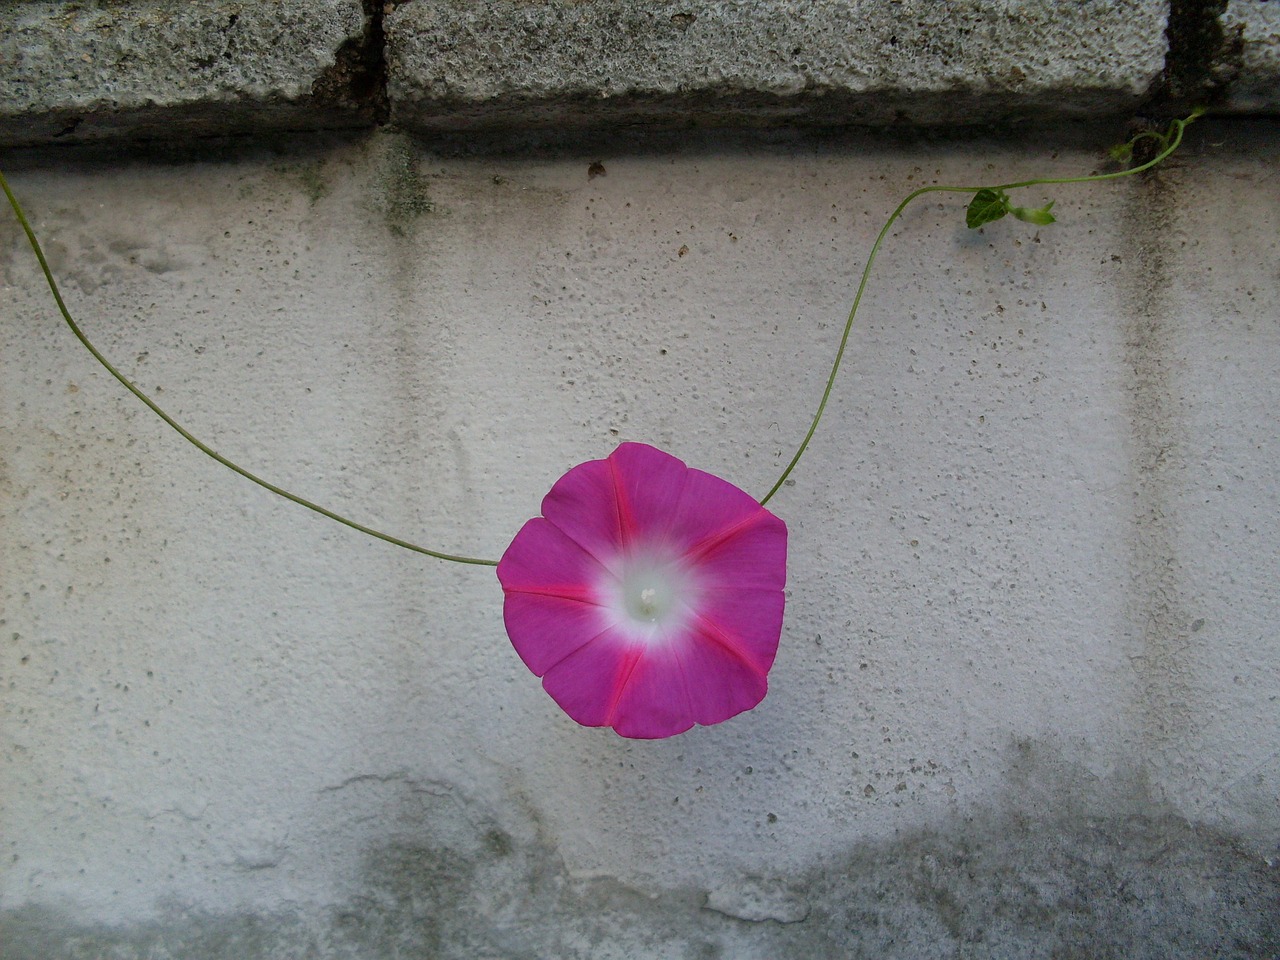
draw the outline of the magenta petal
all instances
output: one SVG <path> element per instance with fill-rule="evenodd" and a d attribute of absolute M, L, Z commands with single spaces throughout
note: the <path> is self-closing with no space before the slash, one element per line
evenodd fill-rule
<path fill-rule="evenodd" d="M 610 624 L 609 616 L 597 603 L 599 583 L 608 575 L 592 556 L 543 517 L 527 521 L 499 562 L 497 573 L 505 593 L 504 620 L 510 640 L 521 658 L 535 675 L 542 676 L 549 668 L 592 639 Z"/>
<path fill-rule="evenodd" d="M 600 607 L 586 602 L 556 596 L 508 591 L 504 603 L 504 622 L 515 649 L 530 671 L 537 676 L 543 676 L 548 670 L 599 635 L 609 624 Z"/>
<path fill-rule="evenodd" d="M 786 584 L 787 531 L 784 522 L 757 505 L 757 513 L 747 522 L 722 539 L 712 541 L 695 553 L 697 568 L 705 583 L 718 588 L 744 588 L 780 591 Z"/>
<path fill-rule="evenodd" d="M 694 701 L 694 720 L 703 726 L 719 723 L 756 706 L 766 695 L 768 664 L 762 666 L 713 636 L 715 631 L 703 632 L 698 642 L 690 644 L 680 652 L 685 664 L 685 674 L 691 690 L 698 691 Z M 773 645 L 776 651 L 776 633 Z"/>
<path fill-rule="evenodd" d="M 605 726 L 612 722 L 615 707 L 635 665 L 643 652 L 639 645 L 627 641 L 615 633 L 605 632 L 553 666 L 543 678 L 543 686 L 561 708 L 575 721 L 586 726 Z"/>
<path fill-rule="evenodd" d="M 625 737 L 643 739 L 659 739 L 682 733 L 694 725 L 697 711 L 686 673 L 683 653 L 684 643 L 676 643 L 665 646 L 646 649 L 636 663 L 617 700 L 610 723 L 618 734 Z"/>
<path fill-rule="evenodd" d="M 653 447 L 638 443 L 626 443 L 619 446 L 608 459 L 616 479 L 617 497 L 624 538 L 628 546 L 646 540 L 667 541 L 675 517 L 672 507 L 680 502 L 692 471 L 680 460 Z"/>
<path fill-rule="evenodd" d="M 781 590 L 713 590 L 707 590 L 699 610 L 699 616 L 708 637 L 720 640 L 722 645 L 733 650 L 740 659 L 762 675 L 768 672 L 776 656 L 784 610 L 785 598 Z"/>
<path fill-rule="evenodd" d="M 544 687 L 572 719 L 586 726 L 612 726 L 621 737 L 655 739 L 677 735 L 696 724 L 717 724 L 757 705 L 767 692 L 766 671 L 706 633 L 664 647 L 648 648 L 627 641 L 615 632 L 605 632 L 551 668 L 544 679 Z"/>
<path fill-rule="evenodd" d="M 679 503 L 668 505 L 671 531 L 681 546 L 693 549 L 727 535 L 738 528 L 766 517 L 782 523 L 745 492 L 720 478 L 701 471 L 689 469 L 688 480 Z M 785 525 L 781 526 L 785 539 Z"/>
<path fill-rule="evenodd" d="M 547 594 L 585 600 L 594 598 L 594 588 L 606 572 L 595 558 L 548 520 L 541 518 L 534 518 L 526 522 L 506 550 L 497 567 L 497 575 L 504 589 Z"/>
<path fill-rule="evenodd" d="M 704 588 L 698 611 L 699 618 L 713 625 L 758 670 L 766 674 L 775 658 L 781 631 L 785 601 L 783 590 L 786 576 L 786 529 L 783 522 L 763 508 L 758 508 L 756 516 L 722 540 L 713 543 L 693 561 Z"/>
<path fill-rule="evenodd" d="M 620 551 L 623 534 L 617 505 L 615 475 L 607 460 L 585 462 L 574 467 L 558 480 L 543 500 L 541 507 L 544 517 L 585 550 L 603 563 L 613 563 Z"/>

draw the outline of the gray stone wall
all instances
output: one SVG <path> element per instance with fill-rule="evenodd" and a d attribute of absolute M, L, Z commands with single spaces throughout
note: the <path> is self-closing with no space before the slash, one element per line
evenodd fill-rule
<path fill-rule="evenodd" d="M 1271 0 L 1166 3 L 1161 0 L 1099 0 L 1085 4 L 1022 0 L 777 2 L 770 0 L 639 3 L 630 0 L 486 0 L 482 2 L 343 0 L 78 2 L 7 0 L 0 7 L 0 144 L 68 143 L 105 138 L 150 139 L 371 125 L 390 116 L 401 128 L 434 131 L 538 129 L 557 132 L 585 127 L 772 125 L 964 125 L 1123 115 L 1142 106 L 1204 104 L 1225 112 L 1274 112 L 1280 104 L 1280 16 Z"/>
<path fill-rule="evenodd" d="M 964 197 L 935 195 L 913 206 L 888 236 L 815 444 L 771 506 L 790 528 L 787 616 L 763 704 L 723 724 L 648 743 L 577 726 L 556 707 L 507 642 L 493 571 L 445 564 L 363 537 L 265 493 L 194 451 L 103 372 L 62 325 L 15 219 L 0 223 L 0 960 L 390 960 L 950 958 L 1240 958 L 1280 957 L 1280 370 L 1275 3 L 795 2 L 213 2 L 0 2 L 0 166 L 25 204 L 73 312 L 106 354 L 196 434 L 274 483 L 427 546 L 497 557 L 565 468 L 644 440 L 758 494 L 774 481 L 813 416 L 866 253 L 893 205 L 920 184 L 1076 176 L 1107 168 L 1105 146 L 1154 116 L 1208 105 L 1179 154 L 1152 176 L 1020 192 L 1029 207 L 1055 199 L 1059 224 L 964 226 Z"/>

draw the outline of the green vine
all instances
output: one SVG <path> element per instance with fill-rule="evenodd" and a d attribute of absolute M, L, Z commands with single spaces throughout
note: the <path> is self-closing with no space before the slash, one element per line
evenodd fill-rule
<path fill-rule="evenodd" d="M 809 428 L 796 452 L 776 482 L 759 502 L 766 505 L 787 480 L 807 448 L 822 418 L 843 359 L 849 336 L 876 258 L 892 226 L 914 200 L 926 194 L 942 192 L 974 194 L 966 210 L 966 225 L 972 230 L 1010 215 L 1029 223 L 1045 225 L 1056 221 L 1051 213 L 1052 201 L 1040 208 L 1013 207 L 1006 191 L 1035 186 L 1097 182 L 1135 175 L 1155 167 L 1173 153 L 1181 143 L 1186 126 L 1204 113 L 1198 107 L 1186 119 L 1174 119 L 1164 133 L 1142 132 L 1127 143 L 1111 150 L 1112 157 L 1129 159 L 1137 142 L 1154 137 L 1162 148 L 1155 157 L 1141 165 L 1110 173 L 1068 178 L 1039 178 L 1009 183 L 982 186 L 940 185 L 922 187 L 906 196 L 889 216 L 876 238 L 866 261 L 825 388 Z"/>
<path fill-rule="evenodd" d="M 254 474 L 222 455 L 189 432 L 115 367 L 91 342 L 70 314 L 36 235 L 4 176 L 0 172 L 0 185 L 24 231 L 39 263 L 59 311 L 73 334 L 98 362 L 120 383 L 183 438 L 207 456 L 248 480 L 279 496 L 357 531 L 403 548 L 439 559 L 466 564 L 497 566 L 497 561 L 446 553 L 426 548 L 359 523 L 280 487 Z"/>
<path fill-rule="evenodd" d="M 1147 139 L 1156 140 L 1158 155 L 1143 164 L 1111 173 L 1069 178 L 1041 178 L 987 186 L 925 186 L 911 193 L 900 202 L 882 227 L 868 255 L 820 402 L 802 442 L 774 485 L 759 502 L 766 505 L 787 480 L 810 444 L 825 411 L 874 262 L 891 228 L 912 202 L 924 194 L 941 192 L 973 194 L 966 211 L 966 225 L 973 230 L 1008 215 L 1036 226 L 1055 223 L 1052 201 L 1039 208 L 1013 206 L 1007 191 L 1034 186 L 1096 182 L 1131 176 L 1153 168 L 1173 153 L 1181 143 L 1186 126 L 1204 112 L 1197 109 L 1184 119 L 1173 120 L 1164 133 L 1146 131 L 1111 150 L 1112 158 L 1125 164 L 1132 159 L 1136 145 Z M 494 567 L 498 561 L 453 554 L 430 549 L 368 527 L 282 488 L 241 467 L 194 436 L 124 375 L 94 346 L 70 314 L 42 248 L 20 204 L 1 172 L 0 185 L 32 248 L 61 315 L 71 332 L 96 360 L 117 381 L 195 448 L 230 470 L 274 494 L 364 534 L 418 553 L 451 562 Z"/>

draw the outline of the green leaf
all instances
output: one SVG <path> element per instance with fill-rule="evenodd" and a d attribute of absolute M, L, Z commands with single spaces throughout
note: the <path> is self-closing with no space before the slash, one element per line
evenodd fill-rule
<path fill-rule="evenodd" d="M 983 225 L 997 220 L 1005 216 L 1010 210 L 1007 197 L 1003 192 L 987 188 L 983 188 L 976 193 L 966 210 L 966 224 L 968 228 L 975 229 Z"/>
<path fill-rule="evenodd" d="M 1050 201 L 1045 206 L 1038 208 L 1024 208 L 1018 207 L 1010 208 L 1009 212 L 1016 218 L 1021 221 L 1037 225 L 1048 225 L 1057 221 L 1050 211 L 1055 201 Z"/>
<path fill-rule="evenodd" d="M 1134 147 L 1133 141 L 1114 145 L 1108 149 L 1108 153 L 1111 158 L 1117 162 L 1122 163 L 1127 163 L 1132 159 Z"/>

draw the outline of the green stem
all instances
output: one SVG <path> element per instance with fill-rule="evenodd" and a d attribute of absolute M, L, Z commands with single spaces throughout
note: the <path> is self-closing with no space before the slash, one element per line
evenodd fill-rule
<path fill-rule="evenodd" d="M 4 176 L 0 172 L 0 185 L 24 231 L 38 261 L 61 315 L 74 335 L 98 362 L 121 384 L 182 437 L 207 456 L 248 480 L 279 496 L 357 531 L 394 545 L 441 560 L 473 565 L 496 566 L 497 561 L 444 553 L 423 547 L 363 525 L 284 489 L 259 477 L 223 456 L 193 435 L 176 421 L 111 364 L 86 336 L 70 314 L 39 243 L 31 226 Z"/>
<path fill-rule="evenodd" d="M 496 566 L 498 561 L 450 554 L 426 548 L 368 527 L 288 491 L 259 477 L 220 454 L 184 428 L 115 367 L 91 342 L 71 316 L 36 236 L 20 205 L 1 172 L 0 185 L 29 241 L 62 317 L 74 335 L 104 369 L 183 438 L 207 456 L 248 480 L 275 494 L 357 531 L 400 547 L 442 560 L 473 565 Z M 973 193 L 984 189 L 1002 191 L 1033 186 L 1095 182 L 1135 175 L 1156 166 L 1176 150 L 1181 142 L 1186 126 L 1203 112 L 1197 110 L 1184 120 L 1173 120 L 1168 134 L 1140 133 L 1131 143 L 1154 136 L 1165 144 L 1164 149 L 1153 159 L 1139 166 L 1106 174 L 1063 178 L 1039 178 L 990 186 L 937 185 L 919 188 L 902 200 L 883 225 L 868 255 L 822 396 L 809 428 L 797 450 L 777 481 L 760 502 L 764 506 L 785 483 L 809 445 L 825 411 L 847 347 L 849 337 L 876 258 L 892 226 L 915 199 L 932 192 Z"/>
<path fill-rule="evenodd" d="M 1181 143 L 1185 127 L 1204 112 L 1198 109 L 1185 119 L 1175 119 L 1170 125 L 1170 133 L 1159 137 L 1167 146 L 1153 159 L 1136 167 L 1104 174 L 1062 178 L 1039 178 L 987 186 L 938 185 L 919 188 L 904 198 L 883 225 L 868 255 L 828 378 L 814 417 L 800 445 L 776 482 L 759 502 L 765 506 L 784 484 L 805 452 L 821 421 L 841 365 L 856 315 L 866 288 L 872 267 L 884 241 L 894 223 L 900 218 L 907 206 L 920 196 L 934 192 L 975 193 L 981 190 L 1004 191 L 1033 186 L 1098 182 L 1132 176 L 1152 168 L 1172 154 Z M 1141 133 L 1134 141 L 1147 135 Z"/>

